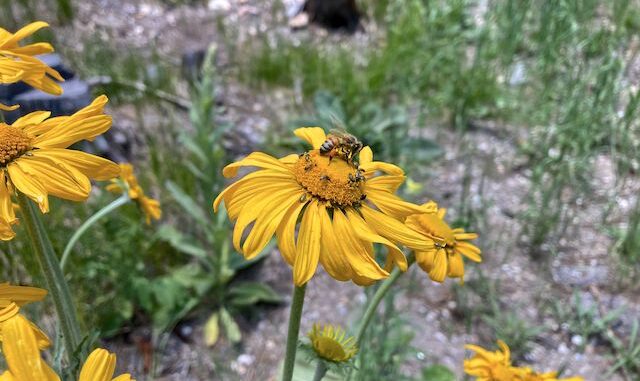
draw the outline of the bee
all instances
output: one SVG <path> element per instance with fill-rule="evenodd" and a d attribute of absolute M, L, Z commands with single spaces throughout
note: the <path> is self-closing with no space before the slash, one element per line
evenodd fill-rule
<path fill-rule="evenodd" d="M 350 173 L 348 176 L 349 180 L 349 182 L 353 184 L 357 184 L 361 182 L 365 181 L 365 177 L 363 176 L 362 171 L 358 169 L 355 175 Z"/>
<path fill-rule="evenodd" d="M 356 137 L 342 130 L 337 130 L 335 129 L 330 131 L 325 142 L 321 145 L 319 150 L 321 155 L 328 155 L 330 160 L 337 156 L 354 165 L 354 159 L 362 149 L 365 146 Z"/>

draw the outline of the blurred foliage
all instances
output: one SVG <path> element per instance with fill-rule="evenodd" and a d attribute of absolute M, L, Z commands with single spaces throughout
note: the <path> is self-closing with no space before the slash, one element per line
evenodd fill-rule
<path fill-rule="evenodd" d="M 28 0 L 0 0 L 0 9 L 3 9 L 0 13 L 0 24 L 5 29 L 12 31 L 12 32 L 24 26 L 26 20 L 30 22 L 43 19 L 42 15 L 56 15 L 56 18 L 44 18 L 48 22 L 57 21 L 63 23 L 72 21 L 74 16 L 74 11 L 73 0 L 54 0 L 50 1 Z"/>
<path fill-rule="evenodd" d="M 502 290 L 499 281 L 489 278 L 479 271 L 476 279 L 466 280 L 464 286 L 454 284 L 453 289 L 456 302 L 456 308 L 454 312 L 454 316 L 464 321 L 468 328 L 479 323 L 481 332 L 487 332 L 486 340 L 492 342 L 497 338 L 509 344 L 514 359 L 522 359 L 530 351 L 533 340 L 542 333 L 546 331 L 546 327 L 534 325 L 522 316 L 519 312 L 523 306 L 512 306 L 508 309 L 505 303 L 501 301 Z M 484 331 L 483 328 L 489 331 Z"/>
<path fill-rule="evenodd" d="M 350 381 L 379 381 L 392 379 L 400 381 L 411 380 L 413 379 L 400 370 L 410 357 L 415 357 L 417 350 L 410 345 L 414 334 L 408 322 L 396 308 L 394 301 L 397 292 L 391 291 L 385 297 L 383 301 L 383 310 L 379 317 L 373 319 L 359 346 L 367 350 L 360 350 L 356 356 L 357 360 L 356 371 L 352 373 L 348 379 Z M 370 298 L 374 295 L 374 287 L 370 287 L 365 290 Z"/>
<path fill-rule="evenodd" d="M 612 326 L 617 322 L 624 311 L 622 307 L 605 313 L 601 313 L 596 302 L 589 303 L 583 300 L 579 292 L 575 291 L 570 305 L 565 302 L 556 301 L 553 305 L 553 310 L 556 320 L 561 323 L 562 329 L 570 335 L 576 335 L 579 337 L 577 346 L 579 351 L 583 352 L 590 341 L 597 340 L 601 342 L 607 340 L 607 335 Z"/>

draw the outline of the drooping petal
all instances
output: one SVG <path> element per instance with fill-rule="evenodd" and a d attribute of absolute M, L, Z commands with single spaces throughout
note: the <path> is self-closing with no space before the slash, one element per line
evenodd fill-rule
<path fill-rule="evenodd" d="M 250 260 L 260 253 L 269 242 L 273 236 L 283 217 L 292 205 L 299 202 L 302 192 L 297 193 L 289 193 L 284 195 L 273 203 L 270 208 L 265 208 L 262 214 L 258 216 L 250 233 L 243 244 L 243 251 L 246 259 Z"/>
<path fill-rule="evenodd" d="M 319 208 L 320 223 L 322 230 L 322 241 L 320 257 L 320 262 L 329 275 L 335 279 L 341 281 L 345 281 L 352 278 L 353 272 L 349 263 L 341 251 L 337 240 L 339 239 L 336 235 L 325 205 L 321 204 Z"/>
<path fill-rule="evenodd" d="M 16 218 L 15 213 L 11 199 L 11 193 L 7 185 L 7 179 L 4 171 L 0 169 L 0 220 L 4 220 L 4 223 L 8 224 L 12 224 L 16 222 Z"/>
<path fill-rule="evenodd" d="M 435 254 L 433 266 L 429 273 L 429 277 L 434 281 L 442 283 L 445 279 L 448 272 L 448 260 L 446 251 L 443 249 L 439 249 Z"/>
<path fill-rule="evenodd" d="M 296 254 L 293 271 L 293 276 L 294 284 L 299 287 L 305 284 L 312 278 L 315 273 L 320 256 L 321 234 L 321 226 L 319 214 L 318 203 L 314 200 L 308 204 L 301 221 L 300 228 L 296 245 Z"/>
<path fill-rule="evenodd" d="M 296 250 L 295 229 L 299 215 L 302 209 L 306 204 L 302 201 L 291 206 L 284 215 L 281 222 L 276 231 L 276 235 L 279 249 L 282 256 L 289 265 L 293 266 L 295 262 Z"/>
<path fill-rule="evenodd" d="M 406 271 L 408 266 L 406 257 L 405 257 L 403 252 L 393 243 L 385 238 L 377 234 L 369 228 L 361 216 L 351 209 L 347 209 L 347 216 L 355 232 L 359 239 L 365 242 L 379 243 L 387 247 L 388 253 L 387 262 L 385 266 L 385 271 L 391 271 L 394 263 L 399 267 L 401 271 Z"/>
<path fill-rule="evenodd" d="M 360 211 L 368 225 L 378 234 L 394 242 L 398 242 L 412 249 L 417 250 L 427 251 L 433 248 L 433 241 L 422 235 L 412 230 L 397 220 L 388 216 L 365 205 L 360 208 Z"/>
<path fill-rule="evenodd" d="M 326 141 L 326 135 L 324 129 L 317 127 L 302 127 L 294 130 L 294 134 L 301 139 L 307 142 L 315 149 L 319 149 L 322 144 Z"/>
<path fill-rule="evenodd" d="M 16 314 L 0 322 L 0 328 L 2 332 L 2 351 L 10 372 L 18 380 L 40 380 L 44 381 L 53 380 L 59 381 L 59 377 L 52 378 L 52 374 L 46 371 L 44 362 L 41 357 L 40 350 L 36 336 L 30 322 L 16 311 Z M 3 310 L 12 309 L 17 310 L 18 306 L 14 305 L 8 306 Z"/>
<path fill-rule="evenodd" d="M 421 213 L 425 213 L 428 211 L 421 206 L 406 201 L 386 190 L 382 190 L 374 188 L 371 188 L 365 183 L 365 192 L 367 195 L 367 200 L 371 201 L 382 212 L 397 219 L 403 219 L 413 214 Z"/>
<path fill-rule="evenodd" d="M 43 213 L 47 213 L 49 210 L 48 194 L 44 186 L 37 177 L 22 170 L 22 168 L 16 162 L 12 162 L 7 167 L 10 179 L 15 188 L 37 203 L 40 209 Z"/>
<path fill-rule="evenodd" d="M 89 179 L 78 171 L 72 171 L 67 169 L 45 156 L 32 156 L 24 156 L 15 161 L 22 171 L 30 174 L 38 178 L 40 182 L 49 194 L 57 197 L 74 201 L 84 201 L 89 195 L 91 189 L 91 185 Z"/>
<path fill-rule="evenodd" d="M 57 148 L 52 148 L 48 149 L 43 149 L 35 150 L 31 153 L 36 157 L 46 157 L 65 164 L 76 169 L 86 176 L 99 181 L 103 181 L 112 179 L 116 177 L 120 174 L 120 167 L 110 160 L 94 155 L 85 153 L 81 151 Z"/>
<path fill-rule="evenodd" d="M 85 362 L 80 372 L 79 381 L 111 381 L 115 370 L 116 360 L 116 356 L 104 349 L 98 348 L 91 353 Z"/>
<path fill-rule="evenodd" d="M 481 262 L 482 260 L 481 255 L 480 257 L 481 252 L 478 248 L 471 244 L 466 242 L 456 242 L 455 250 L 459 252 L 471 260 L 475 262 Z"/>
<path fill-rule="evenodd" d="M 369 254 L 362 243 L 360 242 L 349 221 L 340 209 L 334 209 L 333 220 L 333 225 L 341 255 L 346 257 L 354 273 L 360 276 L 373 280 L 378 280 L 388 277 L 389 273 L 380 267 L 376 261 Z"/>

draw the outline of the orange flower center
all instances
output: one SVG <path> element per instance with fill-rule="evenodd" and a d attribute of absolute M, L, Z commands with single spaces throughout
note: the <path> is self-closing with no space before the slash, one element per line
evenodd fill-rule
<path fill-rule="evenodd" d="M 10 162 L 23 154 L 27 151 L 31 149 L 31 143 L 32 139 L 20 129 L 18 128 L 11 127 L 5 124 L 0 124 L 0 166 L 5 166 Z"/>
<path fill-rule="evenodd" d="M 301 155 L 294 167 L 294 174 L 299 184 L 311 195 L 321 200 L 331 202 L 335 207 L 357 206 L 365 197 L 362 186 L 365 180 L 363 174 L 357 167 L 338 157 L 334 157 L 331 161 L 329 156 L 321 155 L 318 150 L 314 150 Z"/>

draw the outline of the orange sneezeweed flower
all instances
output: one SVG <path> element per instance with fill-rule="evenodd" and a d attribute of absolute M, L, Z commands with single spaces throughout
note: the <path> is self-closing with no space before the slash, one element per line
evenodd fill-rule
<path fill-rule="evenodd" d="M 126 163 L 120 165 L 121 172 L 119 177 L 127 184 L 129 198 L 135 201 L 140 207 L 145 215 L 147 224 L 151 224 L 151 219 L 158 220 L 161 218 L 162 214 L 159 201 L 146 196 L 143 188 L 139 184 L 134 172 L 133 165 Z M 123 193 L 124 191 L 117 179 L 112 179 L 112 184 L 109 184 L 106 188 L 108 191 L 116 193 Z"/>

